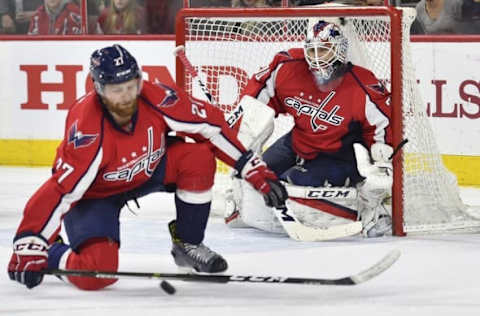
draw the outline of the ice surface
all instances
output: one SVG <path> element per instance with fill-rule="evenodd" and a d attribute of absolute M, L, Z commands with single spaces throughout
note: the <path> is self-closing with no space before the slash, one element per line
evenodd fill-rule
<path fill-rule="evenodd" d="M 226 257 L 230 265 L 228 274 L 245 274 L 331 278 L 340 277 L 363 270 L 384 256 L 389 250 L 399 248 L 403 255 L 393 267 L 378 277 L 366 283 L 352 287 L 313 286 L 305 285 L 233 283 L 225 284 L 208 284 L 170 281 L 178 289 L 175 296 L 166 295 L 159 287 L 159 282 L 154 280 L 122 279 L 107 289 L 95 292 L 80 291 L 54 277 L 47 276 L 41 285 L 31 290 L 9 280 L 6 270 L 11 253 L 11 242 L 26 202 L 30 196 L 49 175 L 47 168 L 14 168 L 0 167 L 0 266 L 4 269 L 0 276 L 0 315 L 61 316 L 133 315 L 137 316 L 160 315 L 218 316 L 237 315 L 302 315 L 317 316 L 430 315 L 480 315 L 480 234 L 426 236 L 422 237 L 390 237 L 368 240 L 356 237 L 327 242 L 301 243 L 282 237 L 249 229 L 232 230 L 224 226 L 219 218 L 213 218 L 209 223 L 205 243 Z M 175 215 L 172 195 L 160 193 L 139 200 L 141 207 L 137 216 L 124 210 L 122 215 L 120 271 L 178 272 L 169 254 L 170 243 L 166 224 Z M 462 195 L 467 203 L 480 205 L 480 189 L 462 188 Z"/>

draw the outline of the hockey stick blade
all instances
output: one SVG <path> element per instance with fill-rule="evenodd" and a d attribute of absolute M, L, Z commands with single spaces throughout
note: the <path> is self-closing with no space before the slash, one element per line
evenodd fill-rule
<path fill-rule="evenodd" d="M 190 282 L 221 283 L 237 282 L 252 283 L 274 283 L 293 284 L 316 285 L 320 286 L 325 285 L 341 286 L 348 285 L 355 285 L 363 283 L 372 279 L 384 272 L 394 264 L 400 256 L 400 250 L 393 250 L 371 267 L 357 274 L 341 278 L 331 279 L 270 276 L 238 275 L 196 274 L 168 273 L 127 272 L 90 271 L 82 270 L 51 270 L 45 271 L 45 274 L 64 276 L 91 277 L 98 278 L 140 278 L 170 280 L 176 280 Z"/>
<path fill-rule="evenodd" d="M 354 222 L 346 224 L 336 225 L 324 228 L 319 228 L 307 226 L 303 224 L 285 207 L 283 208 L 277 208 L 273 211 L 275 215 L 280 222 L 290 238 L 299 241 L 323 241 L 341 238 L 351 236 L 360 233 L 363 227 L 361 222 Z"/>

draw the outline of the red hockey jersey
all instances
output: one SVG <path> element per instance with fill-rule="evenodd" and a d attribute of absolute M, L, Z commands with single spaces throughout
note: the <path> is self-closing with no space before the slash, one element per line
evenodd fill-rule
<path fill-rule="evenodd" d="M 150 178 L 166 151 L 165 137 L 169 131 L 182 131 L 199 141 L 209 141 L 216 155 L 231 166 L 246 150 L 237 139 L 233 130 L 226 125 L 223 113 L 218 109 L 201 101 L 190 98 L 184 91 L 158 83 L 144 82 L 141 94 L 138 99 L 138 110 L 134 119 L 134 129 L 129 133 L 113 124 L 108 112 L 101 105 L 98 95 L 93 91 L 76 102 L 70 109 L 67 115 L 64 138 L 58 148 L 52 175 L 29 200 L 24 211 L 24 217 L 16 233 L 31 232 L 41 235 L 51 243 L 59 231 L 61 219 L 75 202 L 83 198 L 100 198 L 131 190 L 143 184 Z"/>
<path fill-rule="evenodd" d="M 44 5 L 40 6 L 30 20 L 28 35 L 64 35 L 81 34 L 81 21 L 80 10 L 78 6 L 72 3 L 67 3 L 59 14 L 53 18 L 50 15 Z"/>
<path fill-rule="evenodd" d="M 307 63 L 302 49 L 292 49 L 288 51 L 278 53 L 268 67 L 263 69 L 252 77 L 244 90 L 244 94 L 250 95 L 267 104 L 275 110 L 276 114 L 285 113 L 290 114 L 294 119 L 295 125 L 292 131 L 292 146 L 296 153 L 304 159 L 312 159 L 320 152 L 332 153 L 338 151 L 344 146 L 352 146 L 351 141 L 346 140 L 361 138 L 368 146 L 375 142 L 391 144 L 391 136 L 389 99 L 390 95 L 371 71 L 354 65 L 345 73 L 342 83 L 333 90 L 328 92 L 323 92 L 319 90 Z"/>

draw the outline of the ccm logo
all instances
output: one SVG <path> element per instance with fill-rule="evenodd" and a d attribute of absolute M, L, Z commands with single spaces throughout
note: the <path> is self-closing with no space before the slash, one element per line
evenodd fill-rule
<path fill-rule="evenodd" d="M 317 198 L 348 198 L 351 192 L 350 190 L 341 191 L 339 190 L 311 190 L 307 193 L 307 197 L 310 198 L 316 199 Z"/>
<path fill-rule="evenodd" d="M 284 277 L 262 276 L 244 276 L 234 275 L 230 277 L 230 280 L 235 281 L 239 281 L 258 282 L 264 282 L 281 283 L 283 282 L 288 278 Z"/>
<path fill-rule="evenodd" d="M 29 250 L 40 251 L 47 251 L 47 247 L 44 246 L 44 245 L 32 243 L 20 243 L 22 244 L 17 244 L 15 248 L 15 251 Z"/>

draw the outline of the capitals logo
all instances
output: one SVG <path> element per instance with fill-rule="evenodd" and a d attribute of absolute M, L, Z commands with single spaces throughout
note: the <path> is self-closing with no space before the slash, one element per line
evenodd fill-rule
<path fill-rule="evenodd" d="M 120 181 L 131 182 L 138 173 L 144 172 L 146 176 L 151 177 L 158 163 L 165 153 L 165 139 L 163 133 L 161 136 L 161 143 L 159 149 L 154 149 L 154 134 L 153 127 L 150 126 L 147 131 L 148 135 L 148 148 L 146 153 L 139 157 L 134 160 L 131 165 L 123 167 L 116 171 L 105 173 L 102 178 L 107 181 Z"/>
<path fill-rule="evenodd" d="M 73 123 L 69 129 L 68 136 L 68 144 L 74 144 L 74 148 L 76 149 L 82 147 L 86 147 L 90 145 L 95 142 L 95 141 L 98 136 L 98 134 L 84 134 L 80 131 L 77 128 L 77 126 L 78 120 Z"/>
<path fill-rule="evenodd" d="M 161 102 L 156 105 L 158 107 L 170 107 L 176 104 L 178 97 L 175 90 L 163 84 L 157 79 L 156 78 L 155 83 L 156 85 L 165 90 L 165 96 Z"/>
<path fill-rule="evenodd" d="M 374 91 L 376 94 L 385 95 L 385 96 L 389 94 L 388 90 L 385 87 L 381 82 L 377 82 L 377 83 L 366 85 L 367 88 Z"/>
<path fill-rule="evenodd" d="M 332 90 L 327 97 L 318 105 L 310 104 L 302 102 L 294 97 L 287 97 L 284 101 L 285 105 L 292 108 L 296 110 L 296 116 L 306 115 L 311 117 L 310 121 L 311 125 L 313 131 L 324 130 L 328 129 L 328 127 L 322 123 L 328 123 L 335 126 L 339 126 L 344 120 L 344 117 L 336 114 L 340 109 L 340 106 L 338 105 L 333 106 L 329 111 L 325 110 L 325 106 L 329 103 L 334 96 L 336 92 Z"/>

